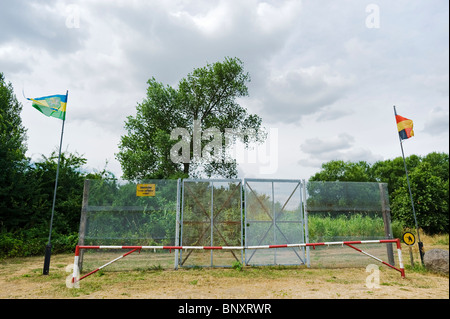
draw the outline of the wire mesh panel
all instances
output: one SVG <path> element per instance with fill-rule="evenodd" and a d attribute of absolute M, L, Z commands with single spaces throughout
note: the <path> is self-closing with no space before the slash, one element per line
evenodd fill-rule
<path fill-rule="evenodd" d="M 236 262 L 243 263 L 245 253 L 245 265 L 310 265 L 328 267 L 358 267 L 367 265 L 368 259 L 349 246 L 323 245 L 313 250 L 309 246 L 262 249 L 242 249 L 243 247 L 294 244 L 392 239 L 387 184 L 378 183 L 322 182 L 303 182 L 299 180 L 248 179 L 240 180 L 197 180 L 193 179 L 177 180 L 150 180 L 136 183 L 105 179 L 85 181 L 78 245 L 93 246 L 196 246 L 200 249 L 175 249 L 175 255 L 166 249 L 145 250 L 129 255 L 126 262 L 116 263 L 110 269 L 146 269 L 185 266 L 230 267 Z M 89 253 L 80 252 L 80 269 L 89 271 L 101 264 L 117 257 L 117 251 L 103 249 L 99 252 L 89 248 Z M 395 264 L 392 244 L 371 244 L 360 248 L 368 253 L 388 261 L 391 266 Z M 227 246 L 233 249 L 215 249 Z"/>
<path fill-rule="evenodd" d="M 245 239 L 246 247 L 251 246 L 271 245 L 294 244 L 304 243 L 304 223 L 302 203 L 302 184 L 300 180 L 274 180 L 244 179 L 245 199 Z M 295 265 L 304 264 L 306 259 L 304 246 L 294 248 L 256 249 L 245 249 L 245 261 L 247 265 Z"/>
<path fill-rule="evenodd" d="M 387 188 L 387 184 L 381 183 L 339 182 L 319 182 L 311 181 L 306 184 L 306 206 L 308 234 L 307 241 L 314 242 L 353 241 L 366 240 L 393 239 L 392 233 Z M 321 267 L 354 267 L 365 266 L 370 262 L 367 257 L 347 247 L 331 246 L 309 251 L 311 264 Z M 392 244 L 371 244 L 360 248 L 384 260 L 389 260 L 390 264 L 395 265 Z"/>
<path fill-rule="evenodd" d="M 86 180 L 85 185 L 79 235 L 79 245 L 124 245 L 128 246 L 151 245 L 175 245 L 178 184 L 178 180 L 148 180 L 137 183 L 103 179 L 104 180 Z M 118 263 L 109 269 L 116 267 L 135 268 L 142 269 L 156 267 L 169 267 L 174 265 L 175 257 L 167 251 L 143 251 L 139 254 L 134 254 L 127 260 L 135 262 Z M 118 251 L 90 251 L 83 254 L 80 263 L 84 270 L 90 270 L 90 260 L 96 265 L 116 255 Z"/>
<path fill-rule="evenodd" d="M 185 246 L 242 246 L 242 203 L 241 180 L 183 180 L 182 196 L 181 239 L 180 245 Z M 179 266 L 199 266 L 222 267 L 232 266 L 233 262 L 242 262 L 242 250 L 188 250 L 180 251 Z"/>

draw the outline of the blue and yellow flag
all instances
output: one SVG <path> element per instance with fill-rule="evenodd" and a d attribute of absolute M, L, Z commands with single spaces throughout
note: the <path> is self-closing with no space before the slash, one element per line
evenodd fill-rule
<path fill-rule="evenodd" d="M 52 117 L 58 118 L 65 121 L 66 108 L 67 100 L 67 95 L 53 95 L 51 96 L 41 97 L 32 99 L 27 97 L 27 99 L 33 101 L 32 106 L 42 113 L 47 116 Z"/>

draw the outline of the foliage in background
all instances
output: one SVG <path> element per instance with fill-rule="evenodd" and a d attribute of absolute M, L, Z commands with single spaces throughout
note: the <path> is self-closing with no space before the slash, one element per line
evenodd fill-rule
<path fill-rule="evenodd" d="M 0 227 L 4 228 L 4 223 L 12 219 L 17 220 L 16 212 L 26 210 L 27 193 L 30 189 L 27 184 L 26 172 L 28 163 L 25 155 L 27 148 L 25 143 L 26 139 L 26 129 L 23 127 L 20 115 L 22 110 L 22 106 L 15 97 L 11 83 L 6 83 L 2 72 L 0 75 L 0 213 Z"/>
<path fill-rule="evenodd" d="M 429 234 L 449 233 L 449 154 L 433 152 L 425 156 L 411 155 L 405 159 L 407 166 L 414 206 L 419 227 Z M 415 228 L 415 224 L 402 156 L 391 160 L 379 161 L 371 165 L 363 161 L 357 162 L 331 161 L 322 165 L 322 170 L 313 176 L 309 181 L 337 181 L 370 182 L 382 182 L 388 184 L 389 197 L 391 210 L 392 220 L 400 222 L 404 227 Z"/>
<path fill-rule="evenodd" d="M 191 168 L 184 166 L 177 166 L 167 160 L 168 151 L 175 141 L 170 141 L 167 129 L 177 127 L 189 127 L 194 119 L 203 119 L 202 125 L 237 129 L 245 127 L 260 129 L 261 119 L 256 115 L 250 115 L 236 103 L 234 98 L 247 95 L 246 83 L 249 79 L 238 59 L 228 59 L 222 63 L 216 63 L 195 71 L 180 82 L 178 91 L 158 83 L 153 79 L 148 82 L 147 98 L 138 106 L 138 116 L 128 119 L 127 128 L 129 135 L 123 136 L 120 147 L 119 161 L 129 161 L 134 167 L 124 168 L 125 176 L 135 180 L 143 177 L 166 178 L 175 178 L 187 175 Z M 0 73 L 0 258 L 21 256 L 42 255 L 47 243 L 57 161 L 57 151 L 34 162 L 26 156 L 26 130 L 23 126 L 20 115 L 23 106 L 18 102 L 11 84 L 6 82 L 2 73 Z M 111 187 L 111 192 L 103 194 L 104 200 L 113 199 L 116 187 L 113 174 L 105 169 L 101 172 L 83 172 L 86 159 L 79 155 L 65 152 L 62 155 L 52 236 L 53 252 L 73 252 L 77 241 L 84 179 L 94 179 L 104 181 L 106 187 Z M 449 211 L 448 201 L 449 191 L 449 155 L 442 153 L 431 153 L 422 157 L 413 154 L 406 159 L 419 226 L 429 234 L 448 233 Z M 382 182 L 388 184 L 394 236 L 400 237 L 403 227 L 414 228 L 414 224 L 402 157 L 390 160 L 380 161 L 371 165 L 363 161 L 355 162 L 331 161 L 322 165 L 322 170 L 313 176 L 310 181 Z M 234 176 L 236 169 L 235 162 L 227 166 L 211 166 L 203 168 L 208 175 Z M 173 228 L 173 224 L 165 214 L 155 227 Z M 350 227 L 352 224 L 336 223 L 328 232 L 338 232 L 339 227 Z M 313 227 L 312 231 L 319 232 L 320 223 L 327 223 L 326 218 Z M 189 109 L 178 118 L 173 114 L 184 108 Z M 150 126 L 144 127 L 144 119 L 150 119 Z M 146 165 L 147 158 L 157 164 Z M 145 139 L 146 144 L 136 138 L 140 136 Z M 217 101 L 218 95 L 226 98 Z M 204 106 L 201 101 L 209 101 Z"/>

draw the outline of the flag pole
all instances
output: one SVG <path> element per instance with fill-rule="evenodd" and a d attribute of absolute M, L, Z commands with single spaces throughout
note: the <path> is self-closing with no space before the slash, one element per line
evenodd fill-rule
<path fill-rule="evenodd" d="M 59 174 L 60 163 L 62 144 L 64 131 L 65 119 L 65 113 L 64 115 L 62 125 L 60 143 L 59 148 L 59 152 L 57 166 L 55 185 L 54 190 L 52 207 L 51 216 L 50 227 L 48 241 L 47 245 L 46 245 L 44 262 L 43 275 L 48 275 L 49 273 L 50 262 L 51 254 L 51 241 L 52 227 L 53 221 L 57 190 Z M 66 105 L 67 107 L 68 95 L 68 89 L 66 92 Z"/>
<path fill-rule="evenodd" d="M 415 225 L 418 238 L 418 244 L 419 252 L 422 264 L 423 265 L 424 265 L 423 256 L 423 243 L 421 242 L 418 224 L 416 215 L 415 210 L 414 203 L 412 195 L 407 168 L 404 153 L 403 147 L 402 140 L 399 133 L 399 140 L 401 148 L 403 161 L 404 165 L 409 193 L 412 207 L 413 215 L 415 221 Z M 397 116 L 395 105 L 393 107 L 395 116 Z"/>

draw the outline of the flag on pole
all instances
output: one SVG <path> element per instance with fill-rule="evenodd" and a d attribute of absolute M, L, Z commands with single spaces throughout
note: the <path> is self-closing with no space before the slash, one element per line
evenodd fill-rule
<path fill-rule="evenodd" d="M 34 103 L 31 105 L 46 116 L 58 118 L 64 121 L 65 119 L 67 99 L 67 95 L 54 95 L 50 96 L 42 97 L 31 99 L 33 98 L 26 98 Z"/>
<path fill-rule="evenodd" d="M 414 136 L 413 125 L 413 121 L 411 120 L 396 114 L 395 117 L 396 117 L 397 127 L 399 135 L 402 140 L 410 138 Z"/>
<path fill-rule="evenodd" d="M 422 263 L 423 266 L 424 264 L 423 258 L 424 254 L 423 249 L 423 244 L 420 239 L 419 228 L 415 211 L 414 202 L 409 181 L 408 172 L 405 158 L 403 149 L 402 140 L 407 139 L 414 136 L 413 125 L 413 121 L 397 114 L 396 109 L 394 104 L 394 114 L 396 119 L 397 127 L 399 135 L 399 139 L 401 148 L 406 177 L 411 202 L 412 210 L 415 222 L 416 229 L 418 237 L 418 241 L 419 251 Z"/>
<path fill-rule="evenodd" d="M 34 103 L 31 105 L 43 114 L 49 117 L 53 117 L 58 118 L 62 120 L 61 137 L 60 142 L 55 184 L 50 225 L 48 244 L 46 245 L 44 263 L 43 275 L 48 275 L 49 271 L 51 254 L 51 241 L 52 227 L 54 215 L 57 189 L 59 173 L 61 154 L 65 120 L 66 112 L 66 108 L 68 97 L 68 90 L 65 95 L 55 95 L 36 98 L 26 98 Z"/>

